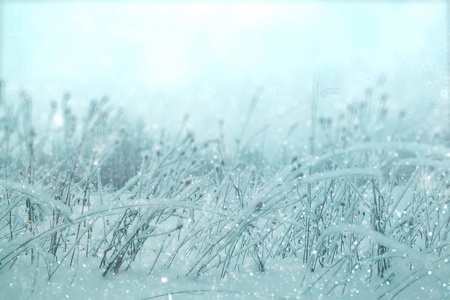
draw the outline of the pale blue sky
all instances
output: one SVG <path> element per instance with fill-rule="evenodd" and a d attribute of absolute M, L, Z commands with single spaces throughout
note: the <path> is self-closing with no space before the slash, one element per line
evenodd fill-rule
<path fill-rule="evenodd" d="M 185 113 L 191 114 L 190 127 L 197 131 L 202 130 L 212 134 L 216 132 L 215 121 L 223 117 L 229 129 L 239 128 L 250 98 L 258 85 L 266 88 L 257 109 L 258 121 L 254 123 L 255 128 L 282 113 L 292 110 L 292 114 L 280 121 L 274 130 L 284 128 L 295 120 L 304 119 L 305 125 L 309 117 L 308 100 L 311 94 L 311 82 L 314 77 L 320 77 L 324 85 L 340 88 L 339 94 L 320 103 L 323 114 L 332 114 L 350 100 L 361 96 L 367 86 L 373 83 L 381 73 L 388 79 L 388 91 L 393 93 L 393 106 L 408 105 L 412 111 L 444 101 L 446 51 L 445 10 L 444 1 L 411 3 L 403 1 L 371 1 L 365 4 L 348 1 L 330 1 L 275 4 L 267 3 L 233 4 L 159 4 L 142 2 L 88 3 L 71 1 L 67 3 L 50 2 L 13 4 L 11 0 L 5 6 L 3 71 L 7 84 L 7 96 L 14 97 L 20 89 L 24 88 L 45 105 L 52 99 L 60 99 L 65 90 L 71 92 L 77 105 L 82 107 L 92 99 L 107 95 L 115 102 L 134 110 L 156 127 L 177 127 Z"/>

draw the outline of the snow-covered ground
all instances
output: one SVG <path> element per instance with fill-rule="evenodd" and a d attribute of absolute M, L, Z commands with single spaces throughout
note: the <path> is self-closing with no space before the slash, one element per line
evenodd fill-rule
<path fill-rule="evenodd" d="M 388 122 L 388 108 L 385 92 L 367 91 L 365 99 L 349 106 L 345 115 L 325 119 L 318 115 L 313 127 L 292 126 L 281 145 L 270 144 L 270 156 L 265 149 L 264 129 L 249 133 L 246 127 L 258 98 L 253 99 L 241 134 L 234 145 L 226 144 L 220 128 L 216 138 L 208 140 L 197 139 L 186 127 L 186 118 L 175 136 L 162 131 L 161 136 L 147 136 L 143 126 L 137 126 L 105 101 L 92 102 L 89 111 L 81 118 L 73 115 L 67 95 L 61 103 L 60 115 L 64 118 L 53 124 L 58 107 L 54 106 L 45 129 L 36 128 L 32 123 L 31 101 L 25 93 L 19 106 L 6 101 L 0 103 L 0 299 L 7 299 L 309 299 L 450 299 L 450 188 L 448 132 L 411 127 L 403 113 Z M 297 137 L 307 135 L 312 137 L 305 142 Z"/>
<path fill-rule="evenodd" d="M 93 261 L 82 258 L 79 266 L 74 267 L 62 266 L 58 274 L 49 281 L 44 266 L 40 267 L 36 274 L 36 266 L 30 266 L 29 261 L 19 262 L 9 270 L 0 274 L 0 286 L 2 299 L 158 299 L 297 299 L 378 299 L 382 294 L 373 287 L 358 280 L 345 284 L 341 282 L 332 290 L 322 283 L 317 283 L 309 288 L 302 287 L 301 283 L 305 271 L 300 258 L 277 259 L 270 261 L 265 272 L 259 271 L 256 265 L 245 266 L 239 271 L 232 272 L 225 278 L 221 278 L 220 272 L 212 271 L 201 278 L 185 277 L 181 271 L 187 268 L 181 263 L 171 269 L 161 268 L 148 275 L 148 268 L 152 262 L 147 259 L 144 251 L 139 257 L 136 262 L 128 271 L 111 276 L 102 277 L 102 272 Z M 431 276 L 426 276 L 411 286 L 396 299 L 448 299 L 450 295 L 449 284 L 437 284 L 435 279 Z M 338 277 L 329 277 L 328 280 L 333 281 Z M 314 281 L 312 276 L 309 280 Z"/>

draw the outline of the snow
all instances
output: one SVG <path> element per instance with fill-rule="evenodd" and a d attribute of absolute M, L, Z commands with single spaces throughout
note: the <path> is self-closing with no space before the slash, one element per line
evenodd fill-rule
<path fill-rule="evenodd" d="M 46 195 L 36 190 L 31 186 L 27 184 L 23 183 L 18 183 L 10 181 L 0 179 L 0 186 L 5 190 L 9 190 L 16 191 L 24 195 L 28 196 L 31 201 L 47 206 L 50 210 L 54 209 L 61 213 L 70 223 L 71 220 L 70 218 L 71 214 L 71 209 L 63 203 L 55 201 Z M 19 204 L 19 202 L 25 200 L 24 198 L 19 198 L 16 202 L 10 205 L 12 208 Z M 7 209 L 5 214 L 0 217 L 2 219 L 9 210 Z"/>
<path fill-rule="evenodd" d="M 242 100 L 224 101 L 217 108 L 235 109 L 237 114 L 216 114 L 207 108 L 192 118 L 208 120 L 228 115 L 239 116 L 225 121 L 233 124 L 230 130 L 221 119 L 218 130 L 210 124 L 193 133 L 188 116 L 175 125 L 172 120 L 185 111 L 175 103 L 163 108 L 169 127 L 156 132 L 160 127 L 147 110 L 144 121 L 135 121 L 140 106 L 128 102 L 129 116 L 105 99 L 91 102 L 84 115 L 74 114 L 84 107 L 65 94 L 59 108 L 53 104 L 51 113 L 41 116 L 47 126 L 42 128 L 34 122 L 32 97 L 22 92 L 19 101 L 0 90 L 0 299 L 357 299 L 450 299 L 450 154 L 447 131 L 442 128 L 442 121 L 424 113 L 428 119 L 416 119 L 403 112 L 390 119 L 389 111 L 409 111 L 407 95 L 400 92 L 402 103 L 388 103 L 384 77 L 368 86 L 364 98 L 348 105 L 337 97 L 321 102 L 333 90 L 314 82 L 312 100 L 293 105 L 298 99 L 284 99 L 294 108 L 259 106 L 260 97 L 277 100 L 275 86 L 258 90 L 248 103 Z M 110 70 L 119 63 L 113 54 L 101 55 L 101 66 Z M 295 116 L 295 122 L 282 129 L 291 120 L 287 115 Z M 439 87 L 427 83 L 426 92 Z M 253 18 L 266 16 L 257 10 Z M 177 65 L 176 59 L 165 72 Z M 205 93 L 213 97 L 206 84 Z M 351 83 L 351 90 L 361 87 Z M 194 100 L 195 93 L 185 96 Z M 359 94 L 343 96 L 360 98 Z M 168 113 L 167 107 L 177 108 Z M 336 99 L 335 105 L 325 108 Z M 289 93 L 297 92 L 292 86 Z"/>

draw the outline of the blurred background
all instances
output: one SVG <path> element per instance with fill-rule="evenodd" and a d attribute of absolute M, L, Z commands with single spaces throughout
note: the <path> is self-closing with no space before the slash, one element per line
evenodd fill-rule
<path fill-rule="evenodd" d="M 218 133 L 218 120 L 223 119 L 227 137 L 235 138 L 241 130 L 252 97 L 260 86 L 264 88 L 249 126 L 252 133 L 271 121 L 267 136 L 275 138 L 287 130 L 296 121 L 305 133 L 311 124 L 311 102 L 314 81 L 330 92 L 319 99 L 318 115 L 334 116 L 346 109 L 348 103 L 364 97 L 366 88 L 381 89 L 389 93 L 391 112 L 406 109 L 411 122 L 424 113 L 439 127 L 447 107 L 446 70 L 447 60 L 445 1 L 372 1 L 362 4 L 352 1 L 328 1 L 291 3 L 230 3 L 159 4 L 155 2 L 106 2 L 6 1 L 3 6 L 1 77 L 6 81 L 4 96 L 18 101 L 22 88 L 32 96 L 38 121 L 44 122 L 51 100 L 59 102 L 65 92 L 70 92 L 72 106 L 81 112 L 93 100 L 108 96 L 111 103 L 122 106 L 131 117 L 144 119 L 149 135 L 164 128 L 175 135 L 186 113 L 190 116 L 187 127 L 203 138 L 217 137 Z"/>

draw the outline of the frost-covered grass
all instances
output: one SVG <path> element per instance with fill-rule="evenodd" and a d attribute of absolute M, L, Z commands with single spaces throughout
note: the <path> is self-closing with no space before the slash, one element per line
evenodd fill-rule
<path fill-rule="evenodd" d="M 405 131 L 404 114 L 400 114 L 392 127 L 387 120 L 387 94 L 374 94 L 369 89 L 364 100 L 349 106 L 347 113 L 332 119 L 317 118 L 313 123 L 311 134 L 308 151 L 282 145 L 274 157 L 268 157 L 258 142 L 266 127 L 252 135 L 247 129 L 257 97 L 253 99 L 240 137 L 235 145 L 225 145 L 222 130 L 214 140 L 198 141 L 193 133 L 185 131 L 185 120 L 173 138 L 164 132 L 158 137 L 146 136 L 142 124 L 131 123 L 120 111 L 110 107 L 106 100 L 93 103 L 83 118 L 73 116 L 68 95 L 64 97 L 59 108 L 53 104 L 45 129 L 37 129 L 33 124 L 31 98 L 23 93 L 21 103 L 15 106 L 4 99 L 0 101 L 0 207 L 0 288 L 11 298 L 59 299 L 66 295 L 71 298 L 192 299 L 230 298 L 333 299 L 337 297 L 378 299 L 429 298 L 443 299 L 449 297 L 450 273 L 449 150 L 435 138 L 411 130 Z M 62 115 L 62 123 L 55 127 L 55 115 Z M 297 145 L 294 133 L 287 145 Z"/>

